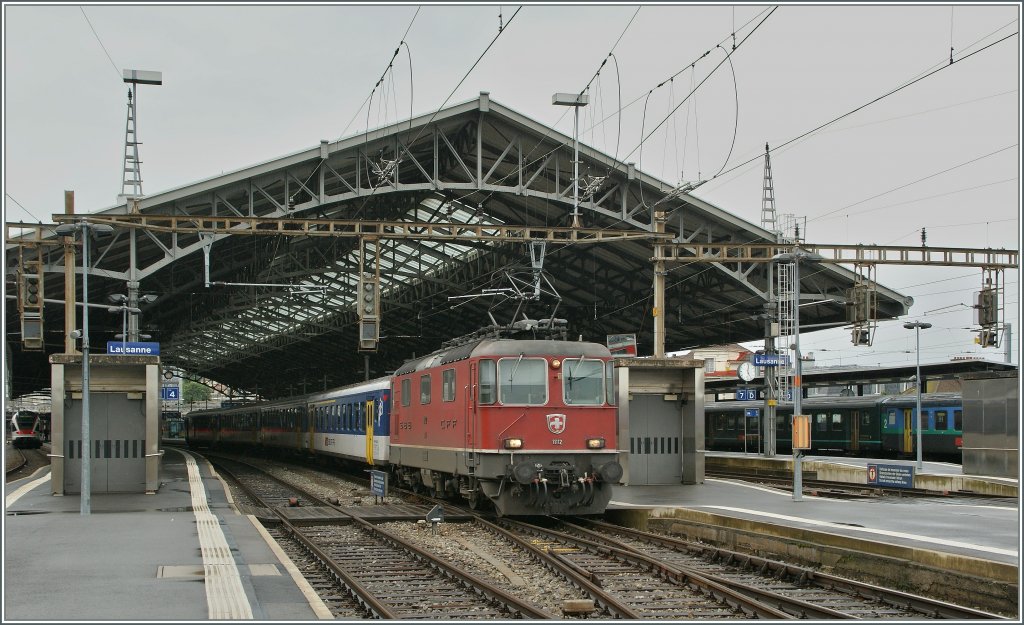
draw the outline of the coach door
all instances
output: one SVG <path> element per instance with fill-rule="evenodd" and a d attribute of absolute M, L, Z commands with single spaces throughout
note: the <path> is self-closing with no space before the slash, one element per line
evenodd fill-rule
<path fill-rule="evenodd" d="M 903 409 L 903 432 L 902 443 L 900 451 L 906 453 L 913 453 L 913 410 L 909 408 Z"/>
<path fill-rule="evenodd" d="M 309 450 L 311 447 L 312 433 L 312 429 L 311 425 L 314 420 L 314 409 L 311 404 L 304 410 L 301 408 L 297 409 L 297 415 L 298 423 L 296 427 L 296 448 L 302 450 Z"/>
<path fill-rule="evenodd" d="M 366 460 L 369 465 L 374 465 L 373 450 L 373 438 L 375 413 L 374 404 L 374 399 L 371 397 L 365 401 L 363 407 L 365 415 L 365 438 L 366 446 L 365 450 Z"/>
<path fill-rule="evenodd" d="M 859 410 L 854 410 L 849 414 L 850 424 L 849 430 L 850 438 L 849 443 L 851 451 L 858 451 L 859 449 L 861 414 Z"/>

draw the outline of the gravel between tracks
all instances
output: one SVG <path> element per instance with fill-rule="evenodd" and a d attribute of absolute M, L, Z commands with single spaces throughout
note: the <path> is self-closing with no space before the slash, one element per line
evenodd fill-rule
<path fill-rule="evenodd" d="M 382 524 L 383 529 L 395 534 L 501 589 L 520 597 L 556 615 L 561 615 L 563 601 L 575 599 L 586 599 L 583 593 L 536 561 L 522 549 L 471 523 L 440 523 L 436 531 L 425 523 L 405 522 L 390 522 Z M 261 468 L 272 471 L 275 475 L 337 505 L 344 506 L 375 505 L 374 497 L 365 485 L 350 481 L 341 476 L 311 468 L 285 464 L 276 461 L 250 458 L 245 461 Z M 399 497 L 388 496 L 383 503 L 396 504 L 403 502 Z"/>

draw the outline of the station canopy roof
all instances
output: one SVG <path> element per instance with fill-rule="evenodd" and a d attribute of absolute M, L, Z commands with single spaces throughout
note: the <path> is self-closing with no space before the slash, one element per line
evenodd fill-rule
<path fill-rule="evenodd" d="M 105 304 L 137 281 L 139 293 L 157 295 L 156 302 L 140 304 L 139 330 L 161 344 L 163 364 L 268 398 L 319 390 L 394 371 L 404 360 L 436 349 L 445 341 L 490 324 L 525 318 L 568 320 L 569 336 L 603 343 L 610 334 L 637 334 L 640 355 L 652 353 L 652 240 L 655 211 L 664 211 L 666 231 L 682 242 L 719 243 L 775 242 L 776 235 L 585 145 L 580 145 L 580 225 L 588 236 L 551 236 L 551 229 L 570 227 L 573 208 L 573 139 L 505 107 L 482 92 L 479 98 L 405 121 L 88 214 L 93 222 L 108 218 L 115 224 L 114 234 L 91 245 L 89 300 Z M 666 351 L 764 338 L 768 263 L 671 263 L 666 280 Z M 359 279 L 360 237 L 324 235 L 332 225 L 299 220 L 338 220 L 366 222 L 366 232 L 403 235 L 370 237 L 366 250 L 379 261 L 381 322 L 378 350 L 359 353 L 355 296 Z M 852 270 L 823 263 L 801 271 L 802 302 L 803 331 L 846 325 L 848 291 L 857 279 Z M 50 385 L 46 355 L 64 350 L 62 305 L 45 307 L 45 352 L 21 350 L 16 304 L 7 298 L 7 335 L 13 358 L 15 396 Z M 122 331 L 122 314 L 90 309 L 90 334 L 95 351 Z M 46 246 L 46 298 L 63 299 L 63 250 L 58 246 Z M 912 299 L 878 285 L 877 317 L 883 319 L 905 315 Z M 409 223 L 462 224 L 475 227 L 447 240 L 416 237 L 426 231 Z M 534 272 L 529 240 L 546 238 L 541 275 Z M 634 238 L 603 237 L 593 231 L 637 233 Z M 19 246 L 8 244 L 9 268 Z M 516 291 L 536 300 L 509 298 Z M 537 231 L 502 228 L 524 225 Z"/>

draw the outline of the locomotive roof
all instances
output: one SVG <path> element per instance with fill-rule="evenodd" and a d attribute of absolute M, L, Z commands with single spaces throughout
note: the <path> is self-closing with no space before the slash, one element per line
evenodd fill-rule
<path fill-rule="evenodd" d="M 403 375 L 436 366 L 444 365 L 464 360 L 470 357 L 505 356 L 546 356 L 553 355 L 564 358 L 583 357 L 609 357 L 610 353 L 607 347 L 596 343 L 547 340 L 497 339 L 483 339 L 454 347 L 440 350 L 421 358 L 408 361 L 395 372 L 396 376 Z"/>

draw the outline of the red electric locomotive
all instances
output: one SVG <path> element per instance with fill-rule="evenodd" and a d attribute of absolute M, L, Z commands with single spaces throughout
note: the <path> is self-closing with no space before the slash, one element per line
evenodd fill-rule
<path fill-rule="evenodd" d="M 607 347 L 596 343 L 555 340 L 481 338 L 410 361 L 395 372 L 392 382 L 391 439 L 390 461 L 400 480 L 411 486 L 424 488 L 437 494 L 462 495 L 476 508 L 490 502 L 501 515 L 603 513 L 610 499 L 612 487 L 623 475 L 617 459 L 616 414 L 612 357 Z"/>

